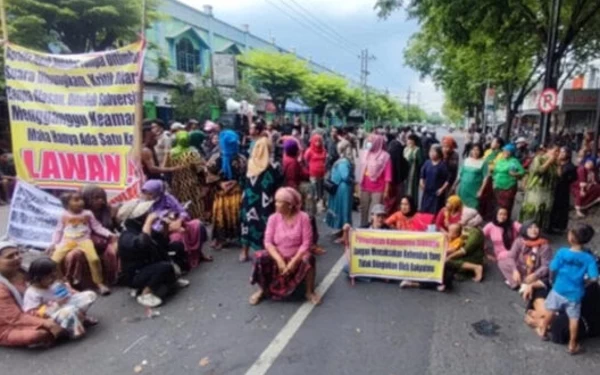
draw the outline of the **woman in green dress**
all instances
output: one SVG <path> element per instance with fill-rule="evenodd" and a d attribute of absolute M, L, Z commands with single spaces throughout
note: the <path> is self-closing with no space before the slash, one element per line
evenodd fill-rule
<path fill-rule="evenodd" d="M 455 190 L 465 206 L 478 210 L 479 208 L 479 200 L 485 186 L 484 182 L 487 174 L 487 166 L 484 159 L 482 158 L 483 152 L 481 145 L 475 143 L 470 150 L 470 157 L 466 158 L 460 170 L 459 175 L 455 183 Z M 456 190 L 456 185 L 459 188 Z"/>
<path fill-rule="evenodd" d="M 423 161 L 420 147 L 417 144 L 418 139 L 416 135 L 412 134 L 407 137 L 407 143 L 403 151 L 404 157 L 408 163 L 409 167 L 409 171 L 405 186 L 405 194 L 414 197 L 418 197 L 419 191 L 420 172 Z"/>
<path fill-rule="evenodd" d="M 557 161 L 560 149 L 555 146 L 547 149 L 546 151 L 535 156 L 529 168 L 529 175 L 527 180 L 524 199 L 518 221 L 523 222 L 532 220 L 537 223 L 542 230 L 546 231 L 549 229 L 550 219 L 554 197 L 554 191 L 558 178 L 558 166 Z M 555 197 L 559 199 L 569 199 L 569 197 Z"/>

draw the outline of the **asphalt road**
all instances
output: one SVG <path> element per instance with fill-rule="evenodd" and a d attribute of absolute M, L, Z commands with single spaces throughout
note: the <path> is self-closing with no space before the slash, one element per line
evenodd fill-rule
<path fill-rule="evenodd" d="M 600 356 L 600 340 L 587 342 L 587 353 L 576 357 L 569 356 L 564 347 L 540 341 L 522 322 L 524 305 L 517 294 L 505 287 L 494 265 L 487 265 L 484 283 L 462 282 L 450 293 L 415 290 L 400 290 L 397 283 L 357 283 L 353 288 L 343 274 L 336 278 L 324 297 L 324 303 L 311 311 L 295 333 L 271 346 L 282 349 L 267 373 L 271 375 L 342 374 L 410 375 L 415 374 L 596 374 Z M 245 374 L 298 310 L 304 310 L 303 301 L 279 302 L 266 301 L 253 308 L 247 301 L 252 289 L 248 282 L 250 265 L 237 263 L 237 248 L 215 253 L 215 263 L 202 265 L 189 276 L 192 284 L 159 309 L 161 315 L 151 319 L 145 318 L 145 310 L 131 299 L 125 289 L 115 289 L 113 294 L 98 301 L 91 311 L 102 321 L 83 340 L 65 343 L 46 351 L 0 348 L 0 375 L 30 374 L 59 375 L 82 374 L 90 375 L 121 374 Z M 321 223 L 322 243 L 329 251 L 318 259 L 318 282 L 322 281 L 342 255 L 342 248 L 327 241 L 325 228 Z M 472 325 L 483 320 L 493 323 L 497 329 L 494 334 L 478 334 Z M 0 228 L 5 228 L 8 210 L 0 207 Z"/>

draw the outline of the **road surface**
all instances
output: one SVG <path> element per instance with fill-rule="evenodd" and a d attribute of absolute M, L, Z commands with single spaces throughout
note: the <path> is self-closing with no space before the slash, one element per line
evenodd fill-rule
<path fill-rule="evenodd" d="M 328 252 L 318 259 L 318 282 L 332 282 L 325 295 L 323 304 L 311 310 L 301 300 L 283 303 L 266 301 L 253 308 L 247 301 L 253 289 L 249 284 L 250 265 L 237 263 L 238 251 L 231 249 L 215 253 L 215 263 L 202 265 L 188 276 L 192 284 L 159 309 L 161 315 L 150 320 L 144 317 L 144 309 L 129 297 L 126 289 L 115 289 L 113 294 L 98 301 L 91 311 L 102 321 L 84 339 L 62 344 L 49 350 L 0 349 L 0 375 L 40 374 L 47 375 L 110 375 L 135 373 L 169 375 L 194 374 L 246 374 L 293 375 L 320 374 L 431 375 L 496 374 L 592 374 L 597 372 L 600 361 L 600 340 L 587 342 L 587 353 L 576 357 L 568 356 L 565 347 L 543 342 L 522 323 L 524 305 L 517 294 L 505 287 L 494 265 L 487 265 L 484 283 L 462 282 L 450 293 L 416 290 L 401 290 L 396 283 L 358 283 L 353 288 L 336 266 L 343 250 L 326 239 L 327 229 L 321 224 L 322 243 Z M 494 335 L 479 335 L 472 325 L 482 321 L 494 323 L 498 329 Z M 4 229 L 8 210 L 0 207 L 0 226 Z"/>

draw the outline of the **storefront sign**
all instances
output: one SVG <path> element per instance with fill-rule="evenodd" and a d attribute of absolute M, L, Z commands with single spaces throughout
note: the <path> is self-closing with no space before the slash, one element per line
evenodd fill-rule
<path fill-rule="evenodd" d="M 429 233 L 375 230 L 354 230 L 350 236 L 350 277 L 370 277 L 419 281 L 442 282 L 443 278 L 446 244 L 445 236 L 440 233 Z"/>
<path fill-rule="evenodd" d="M 574 90 L 567 89 L 563 91 L 562 105 L 561 109 L 566 112 L 571 111 L 595 111 L 598 104 L 598 94 L 600 90 L 596 89 Z"/>
<path fill-rule="evenodd" d="M 134 169 L 129 160 L 136 120 L 135 111 L 138 100 L 137 94 L 140 76 L 140 69 L 144 56 L 144 42 L 139 42 L 119 49 L 105 52 L 79 55 L 55 55 L 45 54 L 8 44 L 5 49 L 5 67 L 6 87 L 11 123 L 11 129 L 17 174 L 20 179 L 42 187 L 58 189 L 73 189 L 92 182 L 110 191 L 121 191 L 134 182 L 136 176 L 130 173 Z"/>

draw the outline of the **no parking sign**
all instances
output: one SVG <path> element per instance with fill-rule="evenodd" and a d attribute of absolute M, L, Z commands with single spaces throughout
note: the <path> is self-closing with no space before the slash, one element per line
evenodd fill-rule
<path fill-rule="evenodd" d="M 556 109 L 558 101 L 558 94 L 556 90 L 552 88 L 545 88 L 538 99 L 538 108 L 541 112 L 546 114 L 550 113 Z"/>

